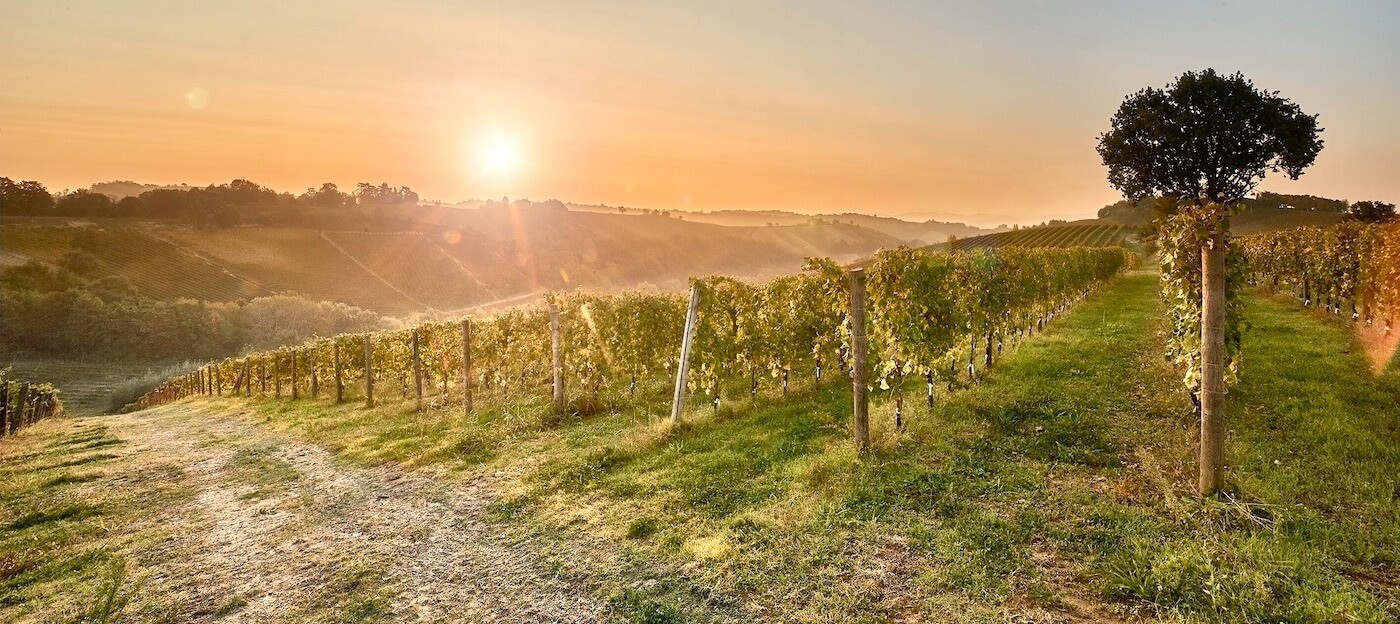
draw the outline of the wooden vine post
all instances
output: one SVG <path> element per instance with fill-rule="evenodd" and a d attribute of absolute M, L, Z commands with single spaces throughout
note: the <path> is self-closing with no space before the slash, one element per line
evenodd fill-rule
<path fill-rule="evenodd" d="M 464 412 L 469 415 L 473 409 L 472 380 L 472 368 L 470 342 L 471 334 L 471 326 L 470 319 L 464 318 L 461 323 L 462 359 L 462 369 L 464 396 Z"/>
<path fill-rule="evenodd" d="M 343 376 L 339 345 L 339 341 L 337 340 L 332 343 L 332 362 L 334 371 L 335 393 L 335 400 L 337 404 L 343 402 L 344 394 Z"/>
<path fill-rule="evenodd" d="M 298 399 L 299 394 L 298 387 L 298 350 L 294 348 L 291 351 L 291 398 L 294 400 Z"/>
<path fill-rule="evenodd" d="M 1224 371 L 1226 356 L 1225 340 L 1226 292 L 1226 238 L 1223 232 L 1211 232 L 1208 242 L 1202 247 L 1202 263 L 1201 354 L 1201 433 L 1198 489 L 1205 496 L 1219 491 L 1223 483 L 1224 463 L 1223 450 L 1224 428 L 1224 402 L 1225 394 Z"/>
<path fill-rule="evenodd" d="M 265 395 L 267 388 L 266 365 L 266 356 L 260 356 L 259 368 L 260 386 L 260 393 Z"/>
<path fill-rule="evenodd" d="M 29 384 L 26 382 L 20 382 L 17 399 L 10 418 L 9 429 L 9 435 L 13 436 L 25 422 L 26 407 L 29 391 Z"/>
<path fill-rule="evenodd" d="M 865 280 L 864 270 L 857 268 L 850 272 L 850 316 L 852 344 L 854 437 L 858 451 L 863 454 L 869 449 L 869 406 L 867 368 L 868 348 L 866 331 Z"/>
<path fill-rule="evenodd" d="M 9 404 L 10 382 L 7 380 L 0 379 L 0 437 L 8 435 L 11 409 Z"/>
<path fill-rule="evenodd" d="M 319 388 L 316 361 L 317 351 L 317 347 L 313 345 L 310 349 L 309 358 L 310 393 L 313 400 L 318 398 Z"/>
<path fill-rule="evenodd" d="M 415 386 L 416 408 L 420 413 L 423 409 L 423 374 L 421 361 L 420 344 L 420 336 L 418 328 L 413 328 L 411 335 L 411 343 L 412 363 Z"/>
<path fill-rule="evenodd" d="M 363 337 L 365 381 L 364 380 L 366 406 L 371 408 L 374 404 L 373 387 L 374 372 L 373 367 L 373 353 L 372 338 L 370 334 L 365 334 Z"/>
<path fill-rule="evenodd" d="M 685 395 L 690 358 L 697 319 L 700 294 L 698 283 L 692 283 L 691 290 L 685 320 L 680 353 L 677 366 L 671 415 L 672 424 L 680 424 L 684 410 Z"/>
<path fill-rule="evenodd" d="M 251 365 L 251 358 L 245 358 L 244 365 L 244 373 L 243 378 L 244 384 L 245 396 L 250 397 L 252 396 L 252 385 L 251 374 L 252 370 Z"/>
<path fill-rule="evenodd" d="M 221 366 L 217 364 L 214 367 L 214 384 L 215 392 L 218 396 L 222 396 Z"/>
<path fill-rule="evenodd" d="M 281 371 L 280 367 L 281 361 L 280 352 L 275 352 L 273 356 L 273 375 L 275 395 L 280 398 L 282 390 L 281 377 Z"/>
<path fill-rule="evenodd" d="M 557 305 L 550 303 L 548 309 L 550 326 L 553 380 L 553 403 L 556 414 L 563 414 L 565 410 L 565 390 L 562 333 L 559 311 Z"/>

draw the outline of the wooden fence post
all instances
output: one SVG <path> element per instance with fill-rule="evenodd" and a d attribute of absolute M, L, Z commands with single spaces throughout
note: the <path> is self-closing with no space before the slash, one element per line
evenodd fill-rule
<path fill-rule="evenodd" d="M 244 367 L 245 396 L 250 397 L 252 396 L 252 384 L 251 375 L 252 371 L 251 364 L 251 358 L 245 358 Z"/>
<path fill-rule="evenodd" d="M 222 390 L 221 367 L 217 362 L 214 366 L 214 385 L 215 391 L 218 396 L 222 396 Z"/>
<path fill-rule="evenodd" d="M 280 350 L 274 352 L 273 357 L 273 375 L 275 394 L 276 397 L 280 398 L 282 390 L 281 378 L 280 374 L 281 354 Z"/>
<path fill-rule="evenodd" d="M 471 328 L 470 319 L 464 318 L 461 323 L 462 347 L 462 370 L 464 394 L 464 412 L 469 415 L 473 410 L 472 375 L 471 348 L 470 350 Z"/>
<path fill-rule="evenodd" d="M 671 420 L 673 424 L 680 424 L 684 410 L 685 394 L 690 357 L 697 318 L 700 293 L 698 284 L 692 284 L 685 320 L 680 354 L 677 367 L 675 384 L 673 392 L 673 402 L 671 414 Z"/>
<path fill-rule="evenodd" d="M 7 380 L 0 379 L 0 437 L 8 436 L 11 409 L 9 404 L 10 382 Z"/>
<path fill-rule="evenodd" d="M 552 364 L 553 378 L 553 403 L 556 414 L 563 414 L 565 409 L 565 395 L 562 333 L 558 307 L 551 302 L 548 307 L 551 337 Z"/>
<path fill-rule="evenodd" d="M 416 409 L 421 412 L 423 408 L 423 379 L 420 348 L 420 337 L 418 328 L 413 328 L 411 335 L 411 342 L 412 362 L 415 386 Z"/>
<path fill-rule="evenodd" d="M 309 360 L 310 390 L 312 400 L 317 399 L 319 390 L 316 360 L 318 351 L 317 347 L 314 343 L 310 349 Z"/>
<path fill-rule="evenodd" d="M 260 394 L 265 394 L 267 388 L 266 365 L 266 356 L 260 356 L 259 370 L 260 382 L 260 388 L 259 390 Z"/>
<path fill-rule="evenodd" d="M 338 338 L 332 344 L 332 354 L 334 374 L 335 390 L 335 402 L 339 403 L 343 402 L 344 392 L 343 375 Z"/>
<path fill-rule="evenodd" d="M 294 348 L 291 351 L 291 397 L 293 400 L 297 400 L 299 396 L 298 389 L 298 350 Z"/>
<path fill-rule="evenodd" d="M 10 435 L 15 435 L 20 427 L 25 424 L 26 406 L 28 396 L 29 386 L 28 382 L 20 382 L 17 398 L 13 413 L 10 419 L 10 427 L 9 431 Z"/>
<path fill-rule="evenodd" d="M 374 373 L 373 368 L 373 357 L 372 336 L 368 333 L 363 336 L 364 355 L 365 387 L 365 398 L 367 407 L 371 407 L 374 405 L 373 386 Z"/>
<path fill-rule="evenodd" d="M 850 290 L 853 380 L 853 402 L 855 441 L 859 452 L 863 454 L 867 451 L 869 444 L 868 392 L 867 363 L 868 348 L 866 332 L 865 287 L 865 278 L 863 269 L 853 269 L 850 274 Z"/>

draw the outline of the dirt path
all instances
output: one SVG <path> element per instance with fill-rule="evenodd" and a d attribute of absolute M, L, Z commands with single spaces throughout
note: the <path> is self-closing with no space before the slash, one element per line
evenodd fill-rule
<path fill-rule="evenodd" d="M 330 602 L 367 612 L 387 610 L 393 621 L 552 622 L 594 622 L 604 618 L 604 604 L 587 592 L 579 572 L 607 557 L 594 550 L 515 542 L 505 530 L 487 519 L 491 495 L 483 480 L 451 480 L 385 468 L 366 469 L 341 466 L 328 451 L 287 439 L 250 423 L 238 412 L 216 413 L 180 404 L 103 419 L 112 433 L 126 441 L 126 462 L 182 465 L 196 492 L 192 502 L 164 521 L 177 524 L 181 537 L 161 545 L 163 563 L 149 570 L 143 591 L 170 593 L 205 616 L 197 621 L 261 622 L 316 619 Z"/>

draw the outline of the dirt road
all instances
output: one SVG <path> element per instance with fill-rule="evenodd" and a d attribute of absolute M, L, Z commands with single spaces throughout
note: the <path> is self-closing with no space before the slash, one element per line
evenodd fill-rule
<path fill-rule="evenodd" d="M 143 591 L 175 596 L 204 620 L 260 622 L 317 619 L 317 607 L 328 602 L 350 603 L 349 611 L 387 611 L 393 621 L 593 622 L 604 618 L 604 604 L 588 590 L 585 571 L 609 559 L 600 549 L 573 544 L 513 539 L 504 528 L 490 521 L 490 477 L 448 479 L 387 468 L 366 469 L 342 465 L 326 450 L 293 441 L 249 422 L 244 414 L 178 404 L 131 414 L 101 418 L 114 435 L 125 441 L 123 463 L 181 466 L 195 496 L 162 522 L 175 523 L 178 537 L 159 546 L 161 556 L 147 558 L 155 563 L 142 570 Z"/>

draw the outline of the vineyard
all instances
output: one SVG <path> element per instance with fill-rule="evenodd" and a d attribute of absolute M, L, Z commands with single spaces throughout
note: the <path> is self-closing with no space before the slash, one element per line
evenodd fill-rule
<path fill-rule="evenodd" d="M 1306 227 L 1240 238 L 1240 244 L 1252 283 L 1293 291 L 1305 306 L 1319 306 L 1336 315 L 1347 314 L 1369 326 L 1381 319 L 1387 333 L 1394 327 L 1395 317 L 1400 310 L 1400 223 L 1372 224 L 1345 222 L 1329 228 Z"/>
<path fill-rule="evenodd" d="M 42 420 L 63 414 L 63 404 L 59 397 L 59 389 L 48 383 L 16 382 L 0 377 L 0 437 L 14 436 L 22 429 Z"/>
<path fill-rule="evenodd" d="M 388 390 L 423 404 L 460 404 L 470 412 L 475 397 L 532 395 L 552 386 L 556 412 L 566 411 L 565 387 L 574 388 L 575 405 L 636 395 L 640 382 L 676 376 L 683 340 L 692 337 L 683 388 L 702 394 L 717 409 L 725 396 L 786 393 L 793 382 L 819 383 L 836 371 L 869 379 L 869 385 L 891 393 L 902 404 L 907 380 L 922 379 L 930 403 L 936 383 L 953 386 L 972 381 L 1008 346 L 1034 332 L 1089 291 L 1136 262 L 1136 255 L 1121 249 L 1005 249 L 953 254 L 931 254 L 900 248 L 879 253 L 867 268 L 849 275 L 831 260 L 810 261 L 805 271 L 755 286 L 726 276 L 693 280 L 692 315 L 679 295 L 631 293 L 613 295 L 550 293 L 547 306 L 509 310 L 488 318 L 426 324 L 397 331 L 339 336 L 214 363 L 164 384 L 131 406 L 136 409 L 195 394 L 264 394 L 372 402 Z M 855 285 L 868 292 L 868 306 L 854 305 L 850 293 Z M 868 315 L 867 327 L 852 328 L 854 311 Z"/>
<path fill-rule="evenodd" d="M 1037 227 L 965 238 L 934 246 L 936 250 L 965 251 L 988 248 L 1012 247 L 1035 248 L 1102 247 L 1124 245 L 1131 233 L 1131 229 L 1121 225 L 1087 224 Z"/>

